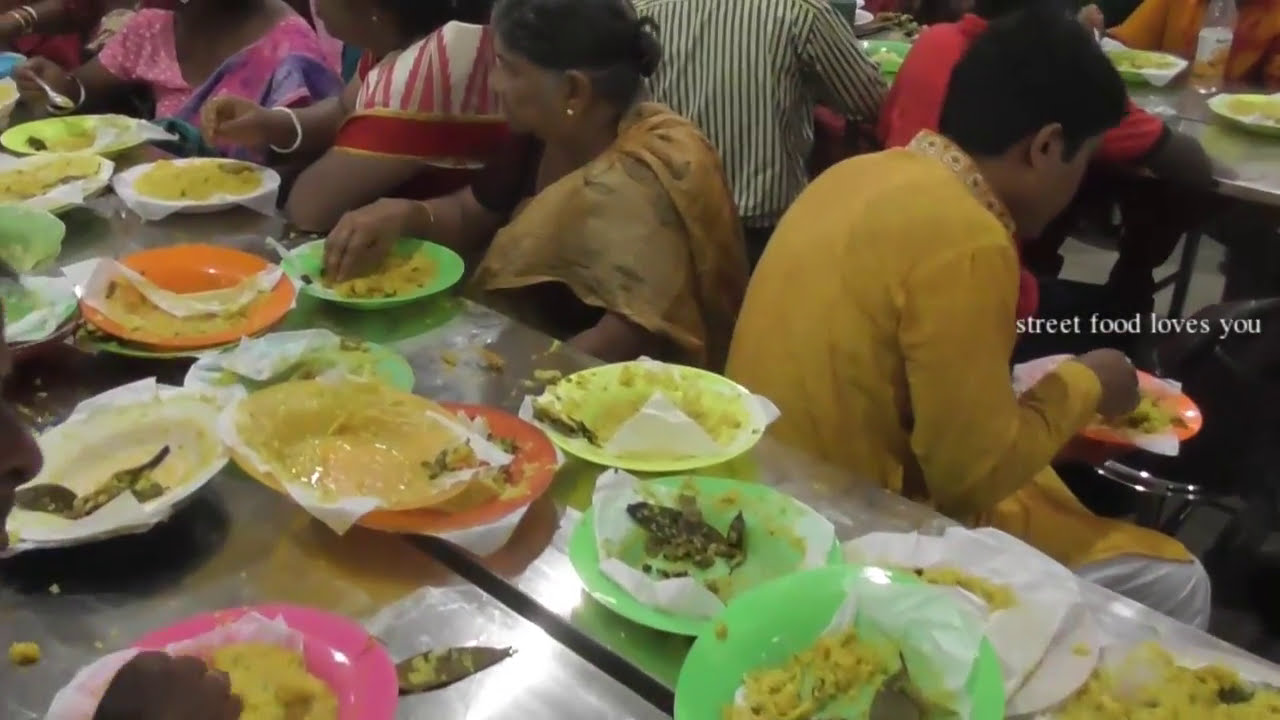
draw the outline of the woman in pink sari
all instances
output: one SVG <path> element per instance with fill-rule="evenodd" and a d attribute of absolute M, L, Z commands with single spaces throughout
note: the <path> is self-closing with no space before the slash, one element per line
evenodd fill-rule
<path fill-rule="evenodd" d="M 293 185 L 285 207 L 290 220 L 302 230 L 325 232 L 345 213 L 387 196 L 423 199 L 444 195 L 468 185 L 474 173 L 503 141 L 507 132 L 488 78 L 495 62 L 486 0 L 316 0 L 317 19 L 345 43 L 368 49 L 344 95 L 295 113 L 277 112 L 277 108 L 228 99 L 210 107 L 213 139 L 268 146 L 312 160 Z"/>
<path fill-rule="evenodd" d="M 105 45 L 97 58 L 70 72 L 43 58 L 32 59 L 14 74 L 24 98 L 36 109 L 47 108 L 47 97 L 36 82 L 37 77 L 77 103 L 75 110 L 93 111 L 134 87 L 147 90 L 155 106 L 154 117 L 193 145 L 198 143 L 202 107 L 214 97 L 233 96 L 272 106 L 302 107 L 340 92 L 342 86 L 336 69 L 327 63 L 314 29 L 283 0 L 191 0 L 172 4 L 174 9 L 148 8 L 137 11 Z M 258 160 L 267 158 L 260 149 L 224 145 L 216 148 L 219 154 Z"/>

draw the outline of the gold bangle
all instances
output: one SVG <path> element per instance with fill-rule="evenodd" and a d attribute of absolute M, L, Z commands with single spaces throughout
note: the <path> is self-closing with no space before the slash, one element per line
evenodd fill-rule
<path fill-rule="evenodd" d="M 39 14 L 32 6 L 28 5 L 19 6 L 19 11 L 25 13 L 29 18 L 31 27 L 34 31 L 35 26 L 39 19 Z"/>
<path fill-rule="evenodd" d="M 12 10 L 7 13 L 8 16 L 12 16 L 19 25 L 20 32 L 23 34 L 29 34 L 32 29 L 32 25 L 26 16 L 17 10 Z"/>

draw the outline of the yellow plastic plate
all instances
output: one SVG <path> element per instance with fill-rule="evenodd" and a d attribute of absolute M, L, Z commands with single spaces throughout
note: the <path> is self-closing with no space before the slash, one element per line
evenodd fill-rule
<path fill-rule="evenodd" d="M 749 451 L 759 441 L 769 421 L 759 401 L 744 387 L 722 376 L 696 368 L 665 363 L 661 366 L 676 374 L 681 386 L 694 386 L 737 406 L 743 425 L 732 441 L 725 444 L 723 451 L 714 455 L 698 457 L 637 457 L 615 456 L 585 439 L 568 435 L 547 424 L 538 423 L 556 445 L 572 455 L 596 464 L 644 473 L 668 473 L 685 472 L 727 462 Z M 571 383 L 575 386 L 568 392 L 582 398 L 576 403 L 583 417 L 590 417 L 600 413 L 607 403 L 618 400 L 619 378 L 627 367 L 640 363 L 654 363 L 650 359 L 601 366 L 581 371 L 563 379 L 561 383 Z"/>

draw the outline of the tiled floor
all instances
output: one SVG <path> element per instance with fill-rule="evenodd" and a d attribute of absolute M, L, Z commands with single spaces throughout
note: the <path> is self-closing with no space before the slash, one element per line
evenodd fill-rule
<path fill-rule="evenodd" d="M 1215 586 L 1214 613 L 1210 629 L 1215 635 L 1276 662 L 1280 661 L 1280 532 L 1273 536 L 1264 560 L 1267 566 L 1250 574 L 1248 590 L 1231 589 Z M 1224 256 L 1224 247 L 1207 238 L 1201 245 L 1184 313 L 1188 315 L 1205 306 L 1219 301 L 1224 279 L 1219 269 Z M 1070 279 L 1092 282 L 1104 282 L 1116 257 L 1114 251 L 1070 239 L 1063 251 L 1066 260 L 1062 276 Z M 1222 515 L 1209 509 L 1192 516 L 1179 537 L 1195 553 L 1207 548 L 1224 522 Z M 1181 247 L 1174 252 L 1169 263 L 1156 274 L 1159 278 L 1175 270 L 1181 253 Z M 1157 296 L 1156 308 L 1159 313 L 1167 310 L 1172 288 L 1167 288 Z M 1258 608 L 1271 608 L 1272 612 L 1259 612 Z"/>

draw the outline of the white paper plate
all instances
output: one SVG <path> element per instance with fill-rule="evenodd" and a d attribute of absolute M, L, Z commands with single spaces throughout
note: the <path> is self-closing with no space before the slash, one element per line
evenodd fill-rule
<path fill-rule="evenodd" d="M 222 194 L 205 201 L 169 201 L 152 198 L 138 193 L 134 187 L 138 178 L 152 168 L 157 163 L 149 163 L 133 167 L 117 175 L 112 182 L 113 187 L 124 203 L 145 219 L 159 219 L 172 214 L 203 214 L 219 212 L 240 206 L 249 207 L 265 214 L 274 210 L 281 182 L 280 174 L 269 168 L 255 165 L 262 177 L 262 182 L 258 189 L 249 194 L 238 196 Z M 219 158 L 188 158 L 169 161 L 181 165 L 194 165 L 207 163 L 244 162 Z"/>
<path fill-rule="evenodd" d="M 868 11 L 862 9 L 863 2 L 859 0 L 858 5 L 858 9 L 855 14 L 854 22 L 855 26 L 861 26 L 873 22 L 876 17 Z"/>

